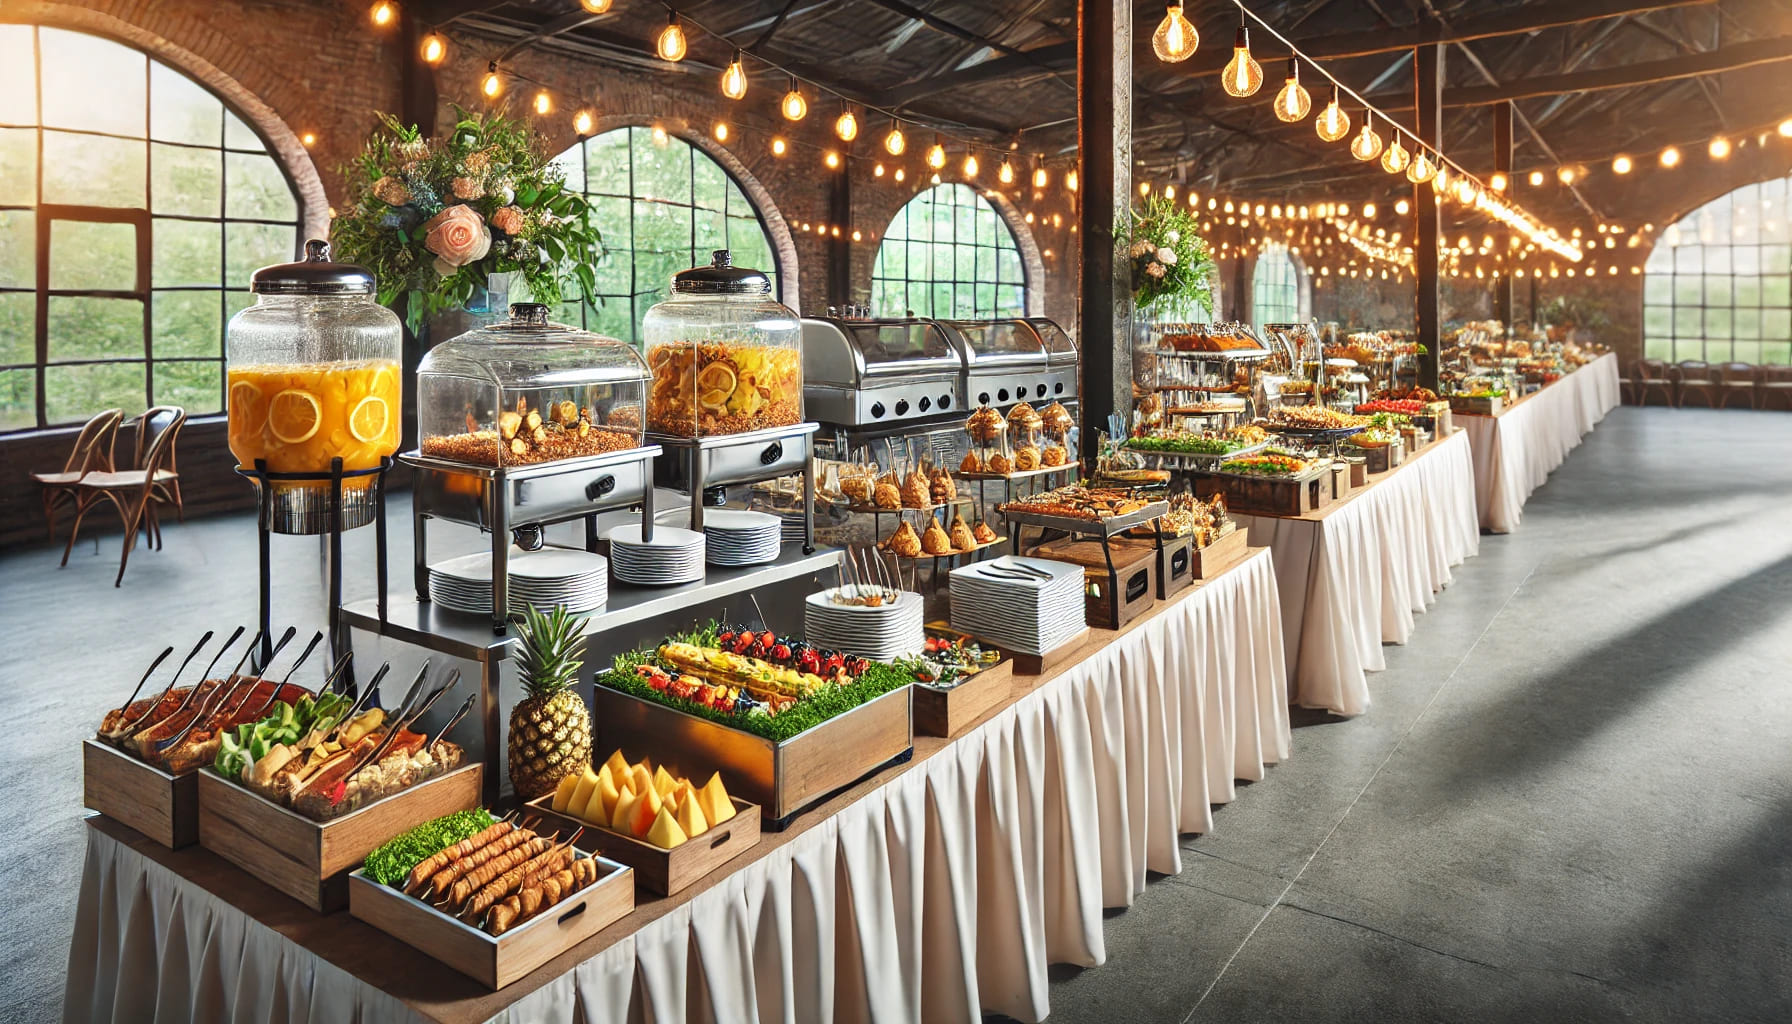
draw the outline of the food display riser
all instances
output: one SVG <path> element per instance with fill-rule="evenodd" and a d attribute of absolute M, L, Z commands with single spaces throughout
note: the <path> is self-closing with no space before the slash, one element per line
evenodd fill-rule
<path fill-rule="evenodd" d="M 1053 650 L 1038 654 L 1019 652 L 1013 654 L 1015 677 L 1020 685 L 1035 685 L 1042 676 L 1054 674 L 1081 656 L 1083 646 L 1090 638 L 1092 630 L 1086 627 L 1068 641 Z"/>
<path fill-rule="evenodd" d="M 764 807 L 766 831 L 780 831 L 795 815 L 889 764 L 909 760 L 913 747 L 912 687 L 904 686 L 864 703 L 780 743 L 600 685 L 595 688 L 592 717 L 598 729 L 595 748 L 674 752 L 682 774 L 704 777 L 719 770 L 733 792 Z"/>
<path fill-rule="evenodd" d="M 198 772 L 192 771 L 177 775 L 167 773 L 91 737 L 83 742 L 83 805 L 128 826 L 167 848 L 180 849 L 199 842 Z"/>
<path fill-rule="evenodd" d="M 1332 503 L 1331 485 L 1324 470 L 1293 477 L 1252 476 L 1228 474 L 1198 474 L 1194 478 L 1196 496 L 1205 500 L 1216 494 L 1224 494 L 1228 511 L 1256 515 L 1297 516 L 1322 509 Z"/>
<path fill-rule="evenodd" d="M 1211 580 L 1241 561 L 1249 553 L 1248 530 L 1235 527 L 1206 547 L 1193 549 L 1191 571 L 1193 578 L 1201 580 Z"/>
<path fill-rule="evenodd" d="M 1085 570 L 1085 619 L 1090 627 L 1117 630 L 1149 611 L 1157 599 L 1157 555 L 1162 538 L 1148 546 L 1136 546 L 1126 543 L 1107 545 L 1095 540 L 1068 538 L 1036 546 L 1030 553 L 1035 557 L 1081 565 Z"/>
<path fill-rule="evenodd" d="M 521 978 L 633 911 L 635 905 L 633 872 L 628 866 L 598 856 L 600 874 L 596 881 L 501 936 L 493 936 L 401 892 L 367 878 L 361 869 L 346 877 L 346 903 L 351 915 L 495 991 Z M 578 856 L 594 856 L 581 850 Z"/>
<path fill-rule="evenodd" d="M 756 804 L 731 796 L 736 815 L 672 849 L 662 848 L 638 838 L 552 810 L 553 793 L 524 804 L 530 813 L 544 819 L 539 831 L 569 835 L 578 832 L 574 845 L 634 869 L 636 883 L 647 892 L 661 896 L 675 895 L 754 847 L 761 838 L 761 808 Z M 623 748 L 625 758 L 641 753 Z"/>
<path fill-rule="evenodd" d="M 1348 461 L 1350 486 L 1354 490 L 1366 487 L 1368 483 L 1368 475 L 1367 460 L 1359 458 Z"/>
<path fill-rule="evenodd" d="M 919 684 L 913 685 L 915 732 L 920 735 L 948 738 L 959 733 L 992 709 L 1004 703 L 1010 694 L 1013 684 L 1015 663 L 1013 658 L 1005 656 L 1002 660 L 981 670 L 953 688 L 942 690 Z"/>
<path fill-rule="evenodd" d="M 1452 413 L 1478 415 L 1499 416 L 1506 406 L 1503 396 L 1495 396 L 1484 398 L 1475 398 L 1463 396 L 1453 396 L 1449 400 Z"/>
<path fill-rule="evenodd" d="M 482 765 L 467 764 L 329 821 L 315 821 L 207 770 L 198 772 L 199 844 L 270 886 L 316 911 L 329 913 L 348 906 L 348 876 L 371 851 L 398 834 L 426 821 L 480 805 Z"/>

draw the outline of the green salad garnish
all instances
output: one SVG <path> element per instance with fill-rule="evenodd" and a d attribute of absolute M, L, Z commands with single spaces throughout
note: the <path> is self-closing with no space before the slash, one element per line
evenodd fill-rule
<path fill-rule="evenodd" d="M 400 886 L 416 866 L 429 857 L 475 835 L 494 824 L 494 817 L 482 807 L 453 813 L 419 825 L 391 839 L 368 854 L 363 866 L 366 876 L 383 885 Z"/>

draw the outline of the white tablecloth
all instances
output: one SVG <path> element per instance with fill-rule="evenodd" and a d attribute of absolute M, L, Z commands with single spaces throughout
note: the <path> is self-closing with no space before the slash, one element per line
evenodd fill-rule
<path fill-rule="evenodd" d="M 1259 552 L 936 753 L 623 941 L 517 1001 L 500 1019 L 522 1022 L 621 1021 L 633 1004 L 646 1021 L 976 1021 L 985 1009 L 1036 1022 L 1048 1014 L 1047 964 L 1099 965 L 1106 959 L 1102 909 L 1130 904 L 1150 872 L 1180 871 L 1179 835 L 1212 829 L 1210 805 L 1234 798 L 1234 779 L 1258 780 L 1289 752 L 1290 736 L 1276 575 L 1267 552 Z M 410 1019 L 406 1007 L 111 837 L 92 829 L 70 962 L 65 1020 L 110 1020 L 116 1015 L 168 1021 L 226 1017 L 281 1022 Z"/>
<path fill-rule="evenodd" d="M 1383 642 L 1405 643 L 1411 634 L 1415 617 L 1452 578 L 1451 569 L 1478 552 L 1474 483 L 1468 438 L 1460 432 L 1431 447 L 1320 518 L 1304 519 L 1235 515 L 1250 532 L 1250 544 L 1272 548 L 1282 609 L 1288 676 L 1295 703 L 1344 715 L 1360 715 L 1371 705 L 1365 672 L 1385 669 Z"/>
<path fill-rule="evenodd" d="M 1606 414 L 1622 402 L 1617 356 L 1610 352 L 1552 384 L 1498 416 L 1455 416 L 1455 422 L 1469 434 L 1472 445 L 1479 525 L 1494 532 L 1507 533 L 1519 526 L 1523 504 Z"/>

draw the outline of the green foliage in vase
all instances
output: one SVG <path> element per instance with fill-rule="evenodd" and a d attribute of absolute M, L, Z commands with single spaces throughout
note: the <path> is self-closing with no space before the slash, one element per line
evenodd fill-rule
<path fill-rule="evenodd" d="M 558 307 L 570 285 L 587 301 L 595 301 L 594 264 L 601 252 L 601 236 L 591 222 L 589 201 L 580 193 L 566 188 L 562 171 L 545 156 L 544 140 L 524 123 L 498 114 L 471 113 L 456 107 L 458 122 L 439 139 L 424 139 L 419 130 L 383 113 L 357 159 L 342 172 L 349 181 L 350 201 L 331 226 L 336 259 L 363 265 L 378 276 L 380 302 L 390 304 L 404 296 L 408 321 L 414 330 L 429 316 L 462 306 L 497 273 L 519 273 L 537 301 Z"/>
<path fill-rule="evenodd" d="M 1122 257 L 1131 263 L 1133 298 L 1139 310 L 1168 312 L 1177 315 L 1207 314 L 1211 310 L 1213 262 L 1207 246 L 1198 234 L 1199 222 L 1190 209 L 1160 194 L 1149 197 L 1131 211 L 1115 231 Z"/>

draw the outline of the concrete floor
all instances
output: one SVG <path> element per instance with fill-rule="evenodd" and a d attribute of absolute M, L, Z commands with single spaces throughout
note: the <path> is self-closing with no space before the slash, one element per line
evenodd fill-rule
<path fill-rule="evenodd" d="M 1187 839 L 1184 873 L 1155 881 L 1133 907 L 1108 921 L 1109 963 L 1095 970 L 1054 969 L 1052 1021 L 1428 1021 L 1785 1020 L 1792 1016 L 1792 478 L 1792 415 L 1623 408 L 1614 412 L 1530 502 L 1518 534 L 1490 538 L 1371 686 L 1376 704 L 1361 720 L 1297 719 L 1293 758 L 1216 815 L 1215 835 Z M 247 518 L 231 517 L 169 528 L 165 552 L 136 554 L 122 590 L 112 589 L 117 538 L 81 548 L 64 571 L 48 548 L 0 554 L 0 615 L 16 637 L 0 667 L 0 719 L 14 724 L 0 750 L 14 826 L 0 838 L 0 892 L 33 895 L 0 905 L 0 1020 L 42 1021 L 56 1017 L 82 856 L 78 743 L 159 649 L 201 628 L 253 617 L 255 535 Z M 277 541 L 277 620 L 321 626 L 316 542 Z M 349 542 L 349 595 L 371 594 L 371 531 Z M 393 567 L 409 565 L 408 529 L 393 529 Z"/>

